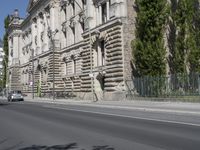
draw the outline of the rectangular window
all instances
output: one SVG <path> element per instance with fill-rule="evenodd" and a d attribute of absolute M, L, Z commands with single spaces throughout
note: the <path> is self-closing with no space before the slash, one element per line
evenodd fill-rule
<path fill-rule="evenodd" d="M 86 7 L 86 0 L 82 0 L 82 9 L 85 9 Z"/>
<path fill-rule="evenodd" d="M 72 16 L 76 15 L 75 14 L 75 2 L 73 2 L 71 3 L 72 7 Z"/>
<path fill-rule="evenodd" d="M 68 75 L 68 63 L 66 61 L 65 66 L 65 75 Z"/>
<path fill-rule="evenodd" d="M 101 53 L 101 66 L 104 66 L 105 64 L 105 41 L 103 39 L 100 43 Z"/>
<path fill-rule="evenodd" d="M 103 40 L 100 41 L 97 41 L 95 45 L 96 45 L 95 48 L 96 46 L 95 50 L 96 49 L 94 52 L 94 57 L 93 55 L 94 59 L 94 63 L 95 61 L 94 66 L 98 66 L 96 67 L 100 66 L 104 66 L 105 64 L 105 41 Z"/>
<path fill-rule="evenodd" d="M 73 74 L 76 74 L 76 60 L 75 59 L 71 60 L 73 61 Z"/>
<path fill-rule="evenodd" d="M 102 23 L 108 22 L 107 21 L 107 7 L 106 3 L 103 3 L 102 6 Z"/>
<path fill-rule="evenodd" d="M 73 41 L 75 44 L 76 40 L 76 35 L 74 34 L 76 34 L 75 30 L 75 26 L 72 30 L 73 34 Z"/>

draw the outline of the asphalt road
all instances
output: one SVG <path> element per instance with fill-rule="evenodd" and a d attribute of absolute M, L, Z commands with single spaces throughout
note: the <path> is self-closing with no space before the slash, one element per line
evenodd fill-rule
<path fill-rule="evenodd" d="M 200 124 L 194 120 L 200 116 L 173 114 L 147 112 L 128 110 L 106 109 L 95 107 L 68 106 L 52 104 L 31 103 L 25 102 L 16 102 L 10 103 L 4 102 L 0 104 L 0 150 L 72 150 L 70 149 L 79 150 L 157 150 L 161 149 L 172 150 L 200 150 Z M 189 118 L 187 119 L 183 120 L 177 118 Z M 154 114 L 158 118 L 153 118 Z M 190 116 L 193 120 L 189 120 Z M 178 121 L 174 120 L 176 117 Z"/>

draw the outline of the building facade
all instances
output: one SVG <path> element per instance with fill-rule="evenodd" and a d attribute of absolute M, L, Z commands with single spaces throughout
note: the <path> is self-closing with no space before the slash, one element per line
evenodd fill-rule
<path fill-rule="evenodd" d="M 10 90 L 20 89 L 25 93 L 30 94 L 34 91 L 35 96 L 50 96 L 53 90 L 58 95 L 61 93 L 72 94 L 83 99 L 89 99 L 93 98 L 98 100 L 105 99 L 122 99 L 126 97 L 127 86 L 126 81 L 131 79 L 132 74 L 131 61 L 132 57 L 131 42 L 134 38 L 134 26 L 136 13 L 133 8 L 134 0 L 30 0 L 27 10 L 27 16 L 24 20 L 20 18 L 17 9 L 12 16 L 9 29 L 9 69 L 8 73 L 9 78 L 8 83 Z"/>

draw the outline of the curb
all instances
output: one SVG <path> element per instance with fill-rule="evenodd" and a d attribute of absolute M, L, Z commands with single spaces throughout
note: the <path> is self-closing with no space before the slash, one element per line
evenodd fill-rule
<path fill-rule="evenodd" d="M 131 106 L 124 105 L 108 104 L 101 104 L 90 101 L 76 101 L 72 100 L 68 101 L 60 100 L 61 101 L 57 100 L 53 101 L 54 100 L 36 100 L 30 99 L 26 101 L 29 102 L 36 102 L 52 104 L 52 103 L 55 104 L 72 105 L 81 106 L 95 107 L 104 108 L 116 109 L 127 110 L 135 110 L 149 112 L 157 112 L 164 113 L 177 114 L 181 114 L 196 115 L 200 116 L 200 111 L 192 111 L 178 110 L 163 108 L 162 107 L 158 108 L 154 108 L 138 106 L 131 105 Z"/>

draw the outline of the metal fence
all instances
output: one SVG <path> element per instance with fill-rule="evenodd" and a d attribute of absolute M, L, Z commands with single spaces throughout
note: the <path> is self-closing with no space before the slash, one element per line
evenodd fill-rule
<path fill-rule="evenodd" d="M 130 95 L 130 92 L 133 96 L 148 97 L 170 97 L 189 96 L 199 96 L 200 94 L 200 74 L 194 73 L 192 74 L 179 74 L 166 76 L 154 77 L 147 76 L 145 77 L 135 78 L 134 77 L 132 81 L 127 81 L 126 84 L 128 88 L 128 92 Z"/>

